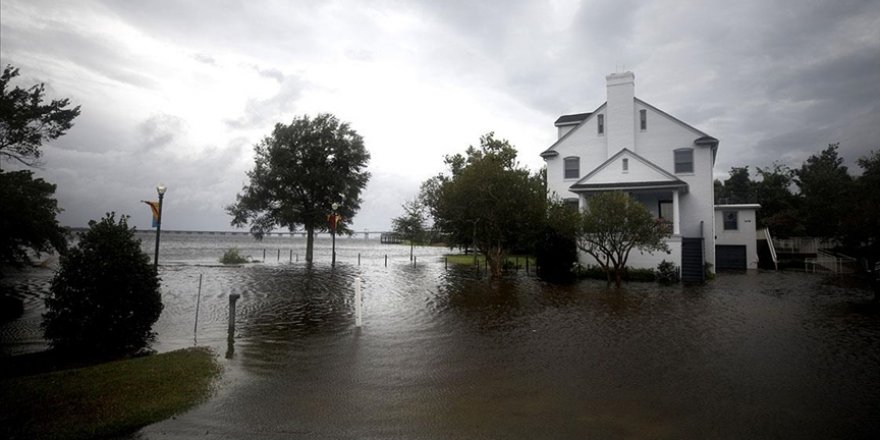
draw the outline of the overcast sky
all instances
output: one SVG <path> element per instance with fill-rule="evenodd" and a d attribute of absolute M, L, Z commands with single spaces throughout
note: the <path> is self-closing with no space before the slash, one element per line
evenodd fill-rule
<path fill-rule="evenodd" d="M 140 229 L 149 229 L 149 209 L 138 201 L 155 198 L 156 183 L 167 184 L 164 229 L 231 230 L 223 207 L 233 202 L 253 164 L 253 146 L 279 122 L 289 123 L 295 115 L 332 112 L 362 134 L 372 157 L 369 167 L 373 177 L 362 195 L 362 209 L 354 220 L 354 229 L 387 230 L 401 203 L 416 195 L 420 182 L 443 170 L 442 156 L 462 151 L 488 130 L 518 146 L 520 162 L 536 171 L 544 163 L 538 155 L 556 139 L 555 119 L 562 114 L 592 111 L 605 101 L 605 74 L 631 69 L 636 75 L 636 96 L 721 140 L 714 173 L 722 178 L 731 166 L 766 166 L 777 160 L 795 167 L 834 141 L 849 164 L 880 145 L 880 1 L 796 0 L 678 1 L 287 1 L 70 1 L 3 0 L 0 4 L 0 63 L 20 67 L 19 86 L 45 82 L 49 98 L 69 98 L 83 110 L 66 136 L 45 147 L 45 166 L 38 173 L 57 184 L 63 224 L 79 227 L 109 211 L 128 214 Z"/>

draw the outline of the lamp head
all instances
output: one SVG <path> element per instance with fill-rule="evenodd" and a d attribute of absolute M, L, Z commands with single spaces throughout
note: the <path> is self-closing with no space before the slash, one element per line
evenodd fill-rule
<path fill-rule="evenodd" d="M 163 196 L 167 189 L 165 185 L 160 183 L 156 188 L 158 194 Z"/>
<path fill-rule="evenodd" d="M 339 203 L 335 203 L 334 201 L 331 206 L 334 211 L 338 209 L 339 205 Z"/>

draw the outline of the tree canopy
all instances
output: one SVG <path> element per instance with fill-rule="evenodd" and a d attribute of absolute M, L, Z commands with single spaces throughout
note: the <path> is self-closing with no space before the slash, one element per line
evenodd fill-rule
<path fill-rule="evenodd" d="M 546 198 L 545 184 L 540 174 L 532 174 L 516 162 L 516 149 L 506 140 L 498 139 L 490 132 L 480 138 L 480 147 L 470 146 L 465 153 L 446 157 L 449 174 L 438 176 L 423 184 L 421 200 L 425 201 L 438 228 L 448 234 L 450 245 L 462 245 L 471 246 L 485 256 L 493 277 L 501 276 L 502 265 L 510 250 L 532 240 L 536 232 L 535 228 L 542 223 Z"/>
<path fill-rule="evenodd" d="M 67 230 L 58 223 L 56 216 L 61 210 L 57 207 L 57 202 L 53 197 L 56 186 L 38 178 L 34 179 L 32 171 L 27 170 L 8 172 L 0 170 L 0 229 L 3 233 L 0 237 L 0 269 L 5 266 L 20 267 L 31 263 L 29 250 L 35 252 L 38 256 L 43 252 L 49 252 L 53 250 L 65 251 L 67 243 Z"/>
<path fill-rule="evenodd" d="M 134 237 L 134 228 L 129 228 L 125 215 L 116 221 L 114 214 L 108 214 L 99 222 L 91 221 L 87 232 L 80 234 L 78 244 L 61 258 L 61 267 L 52 281 L 50 294 L 46 299 L 47 311 L 44 315 L 43 329 L 54 348 L 96 354 L 131 352 L 143 347 L 153 337 L 152 326 L 163 309 L 159 288 L 160 282 L 147 254 L 142 251 L 140 240 Z"/>
<path fill-rule="evenodd" d="M 413 260 L 413 253 L 414 243 L 422 241 L 426 233 L 426 221 L 425 208 L 418 199 L 403 203 L 404 214 L 396 218 L 392 219 L 392 230 L 410 242 L 410 260 Z"/>
<path fill-rule="evenodd" d="M 848 193 L 851 189 L 852 178 L 848 173 L 847 167 L 843 165 L 843 158 L 838 155 L 839 143 L 830 145 L 817 155 L 812 155 L 795 173 L 794 183 L 798 186 L 802 200 L 801 216 L 805 231 L 808 235 L 821 237 L 830 237 L 835 235 L 846 212 L 844 204 L 849 197 Z"/>
<path fill-rule="evenodd" d="M 80 106 L 69 108 L 69 99 L 54 100 L 44 103 L 45 86 L 41 83 L 25 89 L 19 87 L 9 88 L 10 81 L 19 75 L 19 69 L 7 65 L 0 76 L 0 158 L 29 166 L 39 165 L 42 142 L 63 136 L 72 126 L 72 122 L 80 113 Z"/>
<path fill-rule="evenodd" d="M 583 213 L 581 227 L 578 239 L 578 248 L 595 258 L 599 265 L 607 274 L 609 283 L 614 280 L 616 286 L 620 287 L 622 274 L 632 249 L 638 249 L 651 252 L 656 251 L 669 252 L 665 239 L 669 234 L 668 228 L 656 221 L 646 207 L 623 192 L 616 191 L 599 193 L 589 198 L 588 207 Z"/>
<path fill-rule="evenodd" d="M 332 210 L 332 203 L 339 203 L 337 212 L 343 217 L 338 229 L 345 231 L 345 222 L 350 221 L 360 207 L 360 195 L 370 176 L 366 169 L 370 156 L 364 145 L 363 138 L 345 122 L 341 122 L 332 114 L 320 114 L 313 118 L 306 115 L 294 118 L 289 125 L 277 123 L 272 133 L 255 146 L 255 166 L 248 174 L 249 182 L 237 196 L 235 203 L 227 207 L 227 211 L 233 218 L 231 224 L 238 227 L 249 225 L 253 235 L 259 239 L 266 233 L 276 228 L 286 228 L 292 231 L 301 225 L 307 233 L 306 261 L 312 262 L 314 232 L 328 230 L 327 217 Z"/>

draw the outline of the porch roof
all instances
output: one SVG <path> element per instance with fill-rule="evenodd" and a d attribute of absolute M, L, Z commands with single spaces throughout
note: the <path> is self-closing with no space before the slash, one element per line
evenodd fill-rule
<path fill-rule="evenodd" d="M 671 190 L 677 189 L 686 191 L 688 188 L 688 184 L 680 180 L 674 181 L 661 181 L 629 182 L 599 183 L 579 183 L 571 186 L 569 190 L 576 193 L 587 192 L 616 191 L 656 190 L 662 190 L 666 189 Z"/>
<path fill-rule="evenodd" d="M 624 148 L 597 167 L 569 188 L 574 193 L 583 192 L 625 190 L 631 191 L 638 190 L 666 190 L 673 189 L 687 192 L 688 184 L 662 168 L 628 149 Z M 628 171 L 623 171 L 621 167 L 612 165 L 619 163 L 623 158 L 632 158 Z"/>

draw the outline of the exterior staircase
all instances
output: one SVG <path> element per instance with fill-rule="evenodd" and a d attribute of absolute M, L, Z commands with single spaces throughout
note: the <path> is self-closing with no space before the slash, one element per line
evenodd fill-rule
<path fill-rule="evenodd" d="M 683 282 L 705 282 L 703 246 L 703 238 L 699 237 L 694 238 L 682 237 L 681 274 L 681 278 Z"/>

